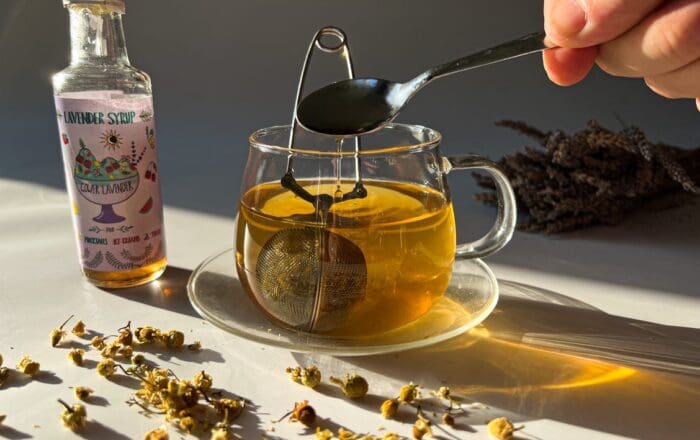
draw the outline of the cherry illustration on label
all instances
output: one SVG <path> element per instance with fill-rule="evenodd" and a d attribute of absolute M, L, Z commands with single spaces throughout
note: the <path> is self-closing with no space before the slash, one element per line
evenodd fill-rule
<path fill-rule="evenodd" d="M 69 139 L 66 133 L 62 133 L 62 140 L 64 145 L 68 145 L 69 143 Z"/>

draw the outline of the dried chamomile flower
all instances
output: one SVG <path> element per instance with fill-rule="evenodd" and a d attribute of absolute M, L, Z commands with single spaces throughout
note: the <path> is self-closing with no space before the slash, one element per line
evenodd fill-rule
<path fill-rule="evenodd" d="M 144 365 L 146 361 L 144 356 L 141 354 L 136 354 L 131 357 L 131 364 L 137 366 Z"/>
<path fill-rule="evenodd" d="M 152 430 L 147 432 L 144 436 L 143 440 L 169 440 L 169 436 L 166 426 L 161 426 L 163 427 L 156 428 Z"/>
<path fill-rule="evenodd" d="M 504 417 L 500 417 L 490 421 L 487 426 L 489 434 L 495 438 L 499 440 L 511 440 L 516 429 L 515 429 L 513 424 L 508 418 Z"/>
<path fill-rule="evenodd" d="M 454 427 L 455 423 L 454 417 L 448 412 L 445 412 L 442 417 L 442 423 L 448 426 L 453 427 Z"/>
<path fill-rule="evenodd" d="M 233 440 L 233 435 L 230 427 L 224 423 L 218 422 L 212 430 L 210 440 Z"/>
<path fill-rule="evenodd" d="M 194 432 L 197 427 L 197 420 L 190 416 L 186 416 L 182 418 L 179 421 L 178 425 L 180 429 L 190 434 Z"/>
<path fill-rule="evenodd" d="M 245 406 L 245 402 L 243 400 L 239 400 L 224 398 L 222 399 L 214 400 L 212 404 L 214 408 L 218 413 L 223 415 L 228 414 L 232 419 L 241 412 Z"/>
<path fill-rule="evenodd" d="M 290 420 L 294 422 L 297 421 L 308 427 L 311 427 L 315 421 L 316 417 L 316 413 L 313 407 L 308 404 L 308 401 L 304 400 L 306 401 L 296 403 L 293 411 L 291 415 Z"/>
<path fill-rule="evenodd" d="M 170 330 L 167 334 L 163 335 L 163 339 L 165 344 L 168 348 L 179 348 L 183 346 L 185 338 L 183 332 L 176 330 Z"/>
<path fill-rule="evenodd" d="M 62 339 L 67 333 L 62 328 L 72 319 L 74 315 L 69 316 L 59 327 L 52 330 L 50 334 L 50 342 L 52 347 L 55 347 L 59 345 Z"/>
<path fill-rule="evenodd" d="M 6 367 L 0 367 L 0 388 L 2 387 L 5 382 L 6 382 L 10 375 L 10 369 Z"/>
<path fill-rule="evenodd" d="M 40 369 L 40 364 L 32 360 L 28 355 L 24 355 L 20 360 L 16 366 L 19 371 L 25 374 L 32 376 L 36 375 Z"/>
<path fill-rule="evenodd" d="M 133 349 L 131 345 L 122 345 L 118 350 L 117 354 L 122 357 L 131 359 L 133 353 Z"/>
<path fill-rule="evenodd" d="M 435 394 L 439 397 L 447 400 L 451 400 L 450 388 L 445 386 L 441 386 Z"/>
<path fill-rule="evenodd" d="M 105 358 L 113 358 L 117 356 L 122 346 L 116 341 L 113 341 L 107 344 L 101 349 L 100 354 Z"/>
<path fill-rule="evenodd" d="M 316 440 L 332 440 L 334 436 L 333 432 L 328 429 L 322 430 L 321 429 L 321 428 L 317 426 L 316 428 L 315 435 Z"/>
<path fill-rule="evenodd" d="M 114 360 L 110 358 L 106 358 L 97 363 L 96 369 L 97 373 L 101 376 L 105 377 L 109 377 L 113 375 L 116 370 L 116 365 Z"/>
<path fill-rule="evenodd" d="M 343 429 L 345 428 L 340 427 L 338 430 L 338 435 L 337 435 L 339 440 L 357 440 L 358 436 L 354 433 L 351 431 Z"/>
<path fill-rule="evenodd" d="M 212 376 L 208 374 L 203 370 L 194 376 L 193 381 L 194 385 L 199 389 L 205 392 L 209 391 L 213 384 L 213 380 Z"/>
<path fill-rule="evenodd" d="M 135 330 L 135 335 L 139 343 L 144 344 L 149 344 L 155 342 L 160 336 L 160 330 L 150 326 L 146 326 L 144 327 L 140 327 Z"/>
<path fill-rule="evenodd" d="M 75 404 L 71 406 L 59 399 L 59 403 L 65 407 L 61 414 L 61 420 L 63 425 L 67 428 L 74 431 L 84 427 L 86 423 L 87 413 L 84 405 L 80 404 Z"/>
<path fill-rule="evenodd" d="M 411 382 L 408 384 L 403 386 L 400 390 L 399 394 L 399 398 L 402 402 L 409 403 L 413 402 L 418 396 L 418 390 L 419 386 L 414 384 Z"/>
<path fill-rule="evenodd" d="M 360 398 L 366 395 L 368 391 L 368 383 L 363 377 L 356 374 L 346 374 L 343 380 L 334 377 L 330 377 L 330 381 L 340 386 L 344 394 L 348 397 L 352 399 Z"/>
<path fill-rule="evenodd" d="M 384 437 L 383 435 L 382 440 L 400 440 L 400 438 L 398 434 L 391 432 L 384 434 Z"/>
<path fill-rule="evenodd" d="M 187 345 L 187 348 L 191 351 L 199 351 L 202 349 L 202 345 L 200 341 L 194 341 L 196 342 Z"/>
<path fill-rule="evenodd" d="M 82 401 L 83 401 L 87 400 L 94 391 L 91 388 L 82 386 L 78 386 L 73 388 L 74 394 L 76 398 Z"/>
<path fill-rule="evenodd" d="M 386 419 L 390 419 L 394 418 L 397 412 L 399 407 L 399 403 L 397 399 L 388 399 L 382 403 L 380 410 L 382 417 Z"/>
<path fill-rule="evenodd" d="M 412 432 L 414 440 L 420 440 L 427 436 L 432 437 L 431 422 L 419 414 L 417 419 L 412 428 Z"/>
<path fill-rule="evenodd" d="M 67 357 L 72 363 L 76 365 L 81 366 L 83 365 L 83 356 L 85 352 L 83 349 L 74 349 L 76 348 L 72 349 L 68 352 Z"/>
<path fill-rule="evenodd" d="M 133 345 L 133 334 L 130 326 L 132 321 L 130 321 L 123 327 L 119 329 L 118 328 L 117 342 L 122 345 L 129 346 Z"/>
<path fill-rule="evenodd" d="M 79 320 L 73 327 L 71 331 L 73 334 L 79 337 L 82 337 L 86 335 L 86 324 L 81 320 Z"/>
<path fill-rule="evenodd" d="M 91 346 L 96 349 L 101 350 L 106 346 L 105 339 L 104 337 L 100 336 L 95 336 L 91 339 L 90 344 Z"/>
<path fill-rule="evenodd" d="M 319 385 L 321 381 L 321 373 L 319 369 L 314 364 L 306 368 L 302 368 L 298 366 L 294 368 L 289 367 L 285 371 L 289 374 L 292 381 L 296 382 L 313 389 Z"/>

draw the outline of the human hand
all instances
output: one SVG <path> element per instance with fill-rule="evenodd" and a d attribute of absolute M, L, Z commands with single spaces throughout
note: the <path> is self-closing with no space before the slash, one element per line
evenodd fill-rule
<path fill-rule="evenodd" d="M 572 85 L 584 79 L 594 64 L 613 76 L 643 78 L 650 89 L 662 96 L 669 98 L 693 98 L 700 112 L 700 0 L 544 0 L 545 27 L 548 42 L 560 48 L 544 51 L 544 65 L 550 79 L 558 85 Z"/>

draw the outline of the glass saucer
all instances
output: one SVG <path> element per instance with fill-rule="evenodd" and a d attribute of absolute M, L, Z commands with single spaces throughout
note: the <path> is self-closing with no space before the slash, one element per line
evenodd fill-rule
<path fill-rule="evenodd" d="M 431 345 L 460 335 L 482 322 L 493 310 L 498 300 L 499 292 L 497 280 L 488 266 L 480 260 L 457 260 L 454 265 L 452 279 L 444 296 L 425 315 L 410 323 L 385 333 L 361 338 L 341 338 L 307 333 L 283 327 L 268 319 L 258 307 L 252 302 L 240 283 L 235 266 L 235 253 L 233 249 L 227 249 L 208 258 L 195 269 L 188 282 L 188 296 L 195 310 L 206 320 L 226 331 L 248 340 L 297 352 L 325 353 L 340 356 L 360 356 L 401 351 Z"/>

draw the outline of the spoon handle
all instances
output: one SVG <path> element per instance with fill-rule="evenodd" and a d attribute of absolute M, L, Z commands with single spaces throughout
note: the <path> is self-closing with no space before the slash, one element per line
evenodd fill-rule
<path fill-rule="evenodd" d="M 425 82 L 463 71 L 507 60 L 529 54 L 542 51 L 549 48 L 545 43 L 545 32 L 537 32 L 512 41 L 507 42 L 491 48 L 484 50 L 475 53 L 441 65 L 430 70 L 424 74 Z"/>

